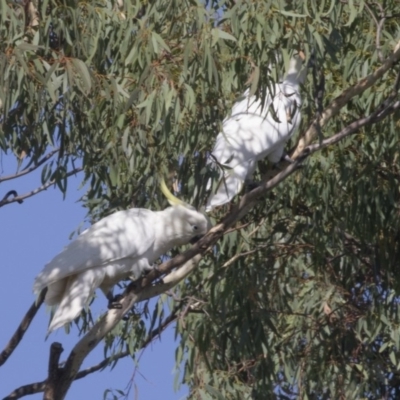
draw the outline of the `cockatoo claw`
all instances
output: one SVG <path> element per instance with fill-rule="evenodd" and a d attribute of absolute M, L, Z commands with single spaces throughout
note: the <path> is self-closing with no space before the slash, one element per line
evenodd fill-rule
<path fill-rule="evenodd" d="M 119 294 L 117 295 L 116 295 L 111 298 L 109 298 L 108 309 L 120 309 L 122 308 L 122 304 L 120 302 L 123 297 L 123 295 Z"/>
<path fill-rule="evenodd" d="M 284 154 L 283 158 L 281 159 L 291 164 L 294 163 L 294 160 L 290 158 L 291 157 L 287 154 Z"/>
<path fill-rule="evenodd" d="M 259 182 L 255 181 L 246 181 L 245 184 L 245 192 L 249 192 L 253 190 L 254 189 L 255 189 L 259 186 Z"/>
<path fill-rule="evenodd" d="M 199 235 L 195 236 L 195 237 L 191 239 L 189 243 L 193 245 L 194 244 L 198 242 L 204 235 Z"/>
<path fill-rule="evenodd" d="M 283 166 L 279 165 L 281 164 L 279 163 L 284 161 L 290 164 L 293 164 L 294 162 L 294 160 L 290 158 L 290 156 L 285 152 L 282 156 L 279 162 L 277 163 L 273 163 L 272 165 L 272 169 L 276 169 L 280 171 L 284 170 L 283 169 Z"/>

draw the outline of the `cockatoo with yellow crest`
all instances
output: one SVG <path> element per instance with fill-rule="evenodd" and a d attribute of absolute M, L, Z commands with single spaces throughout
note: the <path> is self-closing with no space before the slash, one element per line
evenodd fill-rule
<path fill-rule="evenodd" d="M 227 203 L 237 194 L 241 191 L 245 182 L 250 179 L 257 165 L 257 161 L 266 158 L 274 164 L 280 161 L 284 153 L 284 148 L 286 143 L 299 127 L 301 119 L 301 104 L 300 85 L 304 82 L 306 75 L 306 68 L 302 68 L 304 54 L 300 52 L 297 56 L 291 58 L 286 76 L 282 83 L 277 83 L 270 92 L 266 92 L 265 101 L 255 96 L 249 96 L 249 89 L 244 95 L 244 99 L 234 104 L 231 115 L 224 120 L 222 130 L 218 135 L 213 149 L 211 153 L 211 158 L 215 168 L 219 170 L 219 175 L 217 189 L 211 193 L 206 206 L 206 211 L 210 211 L 214 208 Z"/>
<path fill-rule="evenodd" d="M 147 209 L 135 208 L 124 211 L 119 211 L 98 221 L 85 231 L 67 246 L 64 250 L 48 263 L 35 279 L 34 286 L 34 293 L 39 294 L 44 288 L 48 288 L 45 298 L 45 303 L 50 306 L 58 306 L 48 329 L 48 333 L 74 320 L 89 303 L 96 289 L 100 288 L 108 298 L 112 299 L 112 287 L 121 280 L 130 277 L 137 280 L 145 271 L 152 270 L 154 261 L 174 247 L 186 244 L 196 237 L 205 234 L 208 226 L 207 217 L 182 201 L 173 196 L 162 180 L 161 187 L 171 206 L 161 211 L 152 211 Z"/>

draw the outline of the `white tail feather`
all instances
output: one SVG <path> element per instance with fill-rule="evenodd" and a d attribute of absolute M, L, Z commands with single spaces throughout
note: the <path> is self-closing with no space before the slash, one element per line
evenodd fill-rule
<path fill-rule="evenodd" d="M 244 184 L 244 180 L 237 176 L 230 173 L 226 173 L 224 178 L 222 178 L 216 191 L 210 199 L 207 204 L 205 209 L 207 213 L 214 208 L 227 203 L 239 192 L 240 192 Z"/>
<path fill-rule="evenodd" d="M 45 298 L 45 303 L 49 306 L 54 306 L 60 303 L 61 303 L 65 290 L 68 281 L 68 277 L 59 281 L 53 283 L 48 286 L 48 289 Z"/>
<path fill-rule="evenodd" d="M 104 278 L 104 270 L 100 269 L 89 269 L 77 275 L 74 275 L 68 278 L 62 299 L 56 312 L 49 326 L 48 333 L 50 333 L 54 330 L 73 320 L 78 317 L 82 309 L 88 305 L 90 300 L 93 295 L 94 291 L 101 283 Z"/>

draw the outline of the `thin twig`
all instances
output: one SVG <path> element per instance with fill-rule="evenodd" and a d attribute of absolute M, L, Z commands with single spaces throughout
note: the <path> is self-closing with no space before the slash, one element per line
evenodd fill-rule
<path fill-rule="evenodd" d="M 325 108 L 319 121 L 318 122 L 321 127 L 323 127 L 327 124 L 329 120 L 339 113 L 342 107 L 343 107 L 354 97 L 359 95 L 376 83 L 384 74 L 392 68 L 394 64 L 400 60 L 400 41 L 398 41 L 393 52 L 385 61 L 381 66 L 372 73 L 345 90 L 338 96 Z M 303 151 L 313 140 L 317 135 L 317 130 L 315 125 L 315 121 L 312 121 L 304 135 L 299 141 L 296 149 L 292 156 L 294 158 L 298 157 Z"/>
<path fill-rule="evenodd" d="M 220 269 L 225 268 L 229 266 L 233 263 L 238 259 L 254 253 L 258 251 L 259 249 L 259 247 L 256 248 L 245 252 L 244 252 L 236 254 L 227 261 L 220 267 L 219 267 Z"/>
<path fill-rule="evenodd" d="M 147 345 L 153 341 L 156 337 L 161 335 L 161 334 L 169 325 L 171 323 L 177 319 L 177 311 L 179 311 L 179 307 L 177 305 L 171 313 L 163 322 L 159 324 L 159 326 L 152 331 L 144 341 L 141 347 L 142 351 L 139 355 L 131 378 L 128 387 L 129 387 L 126 397 L 128 394 L 134 381 L 135 376 L 138 371 L 139 373 L 138 366 L 139 362 L 142 356 Z"/>
<path fill-rule="evenodd" d="M 0 202 L 0 203 L 4 202 L 10 198 L 12 195 L 14 198 L 19 196 L 16 190 L 10 190 L 5 194 L 3 198 Z M 23 200 L 18 200 L 16 201 L 20 204 L 23 203 Z"/>
<path fill-rule="evenodd" d="M 20 202 L 25 199 L 31 197 L 36 194 L 47 189 L 52 185 L 56 183 L 56 179 L 54 179 L 36 189 L 32 191 L 19 196 L 16 196 L 10 199 L 11 198 L 6 198 L 0 201 L 0 207 L 15 202 Z M 82 167 L 78 167 L 67 173 L 66 174 L 65 176 L 68 177 L 82 171 L 83 169 Z"/>
<path fill-rule="evenodd" d="M 242 229 L 246 227 L 251 224 L 249 221 L 248 223 L 242 224 L 242 225 L 231 228 L 229 230 L 225 232 L 226 234 L 231 233 L 235 231 L 241 230 Z"/>
<path fill-rule="evenodd" d="M 384 119 L 387 115 L 392 113 L 396 110 L 400 108 L 400 101 L 398 101 L 382 109 L 379 108 L 374 112 L 367 117 L 362 118 L 355 121 L 346 127 L 341 131 L 333 136 L 326 139 L 320 144 L 314 144 L 307 147 L 311 154 L 315 152 L 338 142 L 344 138 L 356 132 L 361 128 L 370 123 L 376 123 Z"/>
<path fill-rule="evenodd" d="M 379 60 L 382 62 L 384 61 L 384 57 L 381 48 L 380 41 L 381 33 L 386 17 L 384 14 L 384 11 L 382 7 L 379 3 L 376 3 L 380 8 L 381 19 L 378 21 L 374 13 L 368 4 L 369 3 L 365 3 L 365 6 L 367 10 L 370 14 L 374 21 L 376 25 L 377 32 L 376 33 L 376 44 L 375 44 Z"/>
<path fill-rule="evenodd" d="M 20 342 L 30 325 L 32 321 L 43 302 L 47 291 L 46 287 L 40 294 L 38 298 L 31 306 L 25 315 L 17 329 L 3 350 L 0 355 L 0 366 L 4 364 L 13 352 Z"/>
<path fill-rule="evenodd" d="M 31 172 L 35 170 L 40 166 L 47 161 L 55 154 L 59 151 L 59 148 L 57 148 L 52 151 L 45 156 L 40 160 L 33 166 L 29 168 L 25 168 L 25 169 L 15 174 L 0 177 L 0 183 L 9 180 L 13 179 L 18 178 Z"/>

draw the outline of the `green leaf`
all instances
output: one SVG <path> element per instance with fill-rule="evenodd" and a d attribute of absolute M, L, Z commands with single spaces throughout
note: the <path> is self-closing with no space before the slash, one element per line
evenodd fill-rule
<path fill-rule="evenodd" d="M 83 61 L 79 59 L 73 58 L 72 61 L 73 64 L 77 70 L 84 86 L 84 91 L 85 89 L 88 93 L 91 89 L 91 79 L 90 75 L 89 70 L 86 65 Z"/>
<path fill-rule="evenodd" d="M 280 14 L 291 17 L 299 18 L 303 18 L 307 17 L 307 14 L 298 14 L 294 12 L 283 10 L 277 10 Z"/>
<path fill-rule="evenodd" d="M 236 42 L 237 40 L 236 38 L 227 32 L 224 31 L 218 28 L 213 28 L 211 32 L 213 39 L 212 46 L 214 46 L 218 40 L 219 39 L 229 40 L 232 41 Z"/>

